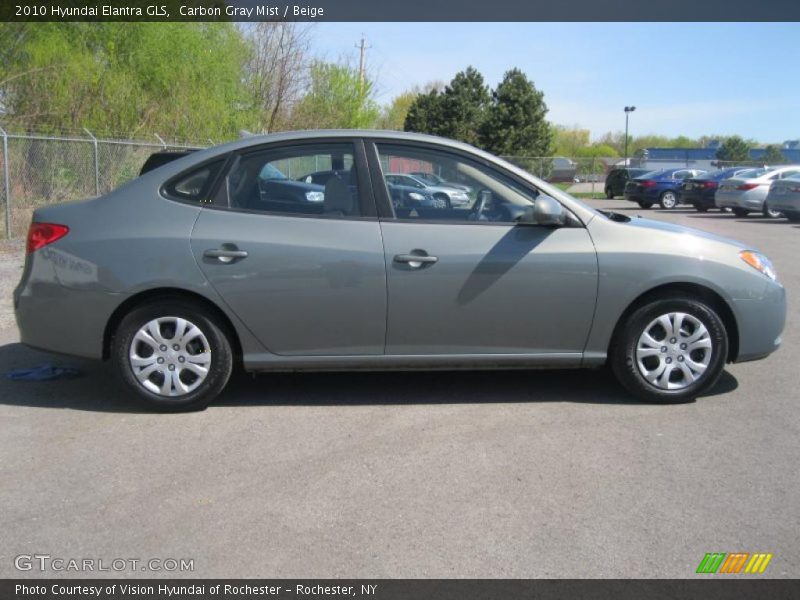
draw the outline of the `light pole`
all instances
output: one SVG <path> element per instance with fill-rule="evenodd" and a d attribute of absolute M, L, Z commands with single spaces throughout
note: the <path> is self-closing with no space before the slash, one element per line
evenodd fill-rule
<path fill-rule="evenodd" d="M 635 106 L 624 106 L 625 118 L 625 167 L 629 167 L 628 158 L 628 128 L 629 114 L 637 109 Z"/>

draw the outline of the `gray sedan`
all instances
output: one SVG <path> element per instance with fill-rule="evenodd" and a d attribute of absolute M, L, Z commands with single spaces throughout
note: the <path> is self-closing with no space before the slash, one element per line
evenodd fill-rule
<path fill-rule="evenodd" d="M 25 268 L 13 299 L 22 342 L 37 348 L 109 361 L 131 393 L 155 407 L 168 410 L 201 409 L 221 392 L 236 364 L 248 371 L 402 369 L 594 368 L 609 364 L 624 387 L 644 401 L 675 402 L 691 400 L 714 385 L 726 364 L 764 358 L 780 346 L 786 311 L 784 291 L 769 260 L 751 247 L 699 231 L 595 210 L 511 164 L 466 145 L 430 136 L 370 131 L 318 131 L 251 137 L 176 159 L 99 198 L 37 209 L 30 227 Z M 464 205 L 394 206 L 383 170 L 394 165 L 452 174 L 474 191 L 474 199 Z M 303 172 L 310 165 L 325 165 L 331 172 L 325 183 L 289 192 L 260 176 L 274 168 L 283 173 Z"/>
<path fill-rule="evenodd" d="M 776 213 L 781 213 L 790 221 L 795 223 L 800 222 L 800 175 L 788 178 L 774 181 L 771 185 L 765 203 L 766 210 Z"/>

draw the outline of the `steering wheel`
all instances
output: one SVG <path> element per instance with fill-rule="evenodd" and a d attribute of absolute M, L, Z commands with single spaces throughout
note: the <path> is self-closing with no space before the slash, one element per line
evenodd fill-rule
<path fill-rule="evenodd" d="M 483 189 L 478 194 L 478 199 L 469 216 L 468 220 L 477 221 L 482 220 L 483 214 L 492 197 L 491 191 Z"/>

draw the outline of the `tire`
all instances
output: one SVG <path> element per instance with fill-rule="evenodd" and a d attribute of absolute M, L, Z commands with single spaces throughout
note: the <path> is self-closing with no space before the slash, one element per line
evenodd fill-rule
<path fill-rule="evenodd" d="M 612 189 L 610 188 L 606 188 L 605 190 L 605 194 L 607 199 L 612 199 L 614 198 L 614 194 Z"/>
<path fill-rule="evenodd" d="M 668 210 L 674 208 L 678 203 L 677 196 L 674 191 L 667 190 L 662 193 L 659 199 L 659 204 L 662 209 L 666 209 Z"/>
<path fill-rule="evenodd" d="M 654 300 L 636 309 L 619 327 L 610 355 L 611 367 L 619 382 L 632 394 L 645 402 L 660 403 L 676 403 L 692 401 L 698 396 L 715 385 L 723 370 L 728 352 L 728 336 L 722 321 L 713 308 L 700 300 L 685 296 L 673 296 Z M 658 323 L 659 317 L 681 315 L 680 333 L 674 336 Z M 651 342 L 645 342 L 644 332 L 649 332 Z M 680 347 L 684 338 L 689 345 L 685 350 Z M 701 336 L 693 342 L 689 341 L 699 331 Z M 675 326 L 676 318 L 668 319 L 671 326 Z M 661 332 L 668 334 L 662 340 Z M 698 346 L 693 351 L 691 344 Z"/>
<path fill-rule="evenodd" d="M 231 374 L 233 363 L 233 356 L 230 341 L 214 316 L 201 305 L 187 301 L 175 300 L 165 300 L 137 306 L 122 319 L 112 340 L 111 355 L 117 374 L 128 389 L 142 402 L 150 408 L 165 411 L 180 411 L 203 410 L 224 388 Z M 176 327 L 183 327 L 184 340 L 177 340 Z M 135 373 L 137 369 L 141 372 L 138 377 Z M 134 360 L 142 366 L 134 366 Z M 173 342 L 179 346 L 176 351 Z M 182 318 L 185 324 L 177 320 Z"/>
<path fill-rule="evenodd" d="M 784 215 L 788 220 L 789 221 L 793 223 L 800 223 L 800 212 L 785 212 Z"/>
<path fill-rule="evenodd" d="M 784 215 L 782 212 L 777 210 L 769 209 L 765 201 L 762 212 L 766 218 L 779 218 Z"/>
<path fill-rule="evenodd" d="M 734 215 L 741 218 L 746 217 L 748 216 L 749 212 L 748 210 L 741 208 L 733 208 L 732 211 Z"/>
<path fill-rule="evenodd" d="M 641 201 L 639 201 L 638 204 L 642 209 L 649 209 L 652 207 L 652 203 Z"/>

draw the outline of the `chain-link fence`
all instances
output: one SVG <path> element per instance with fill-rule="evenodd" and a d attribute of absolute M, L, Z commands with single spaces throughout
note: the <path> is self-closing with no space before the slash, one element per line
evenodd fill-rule
<path fill-rule="evenodd" d="M 103 194 L 136 177 L 145 161 L 154 152 L 170 149 L 197 149 L 203 145 L 162 141 L 99 139 L 87 132 L 86 137 L 72 136 L 55 136 L 8 133 L 0 127 L 0 237 L 13 238 L 24 236 L 34 210 L 39 207 L 64 201 L 93 197 Z"/>

